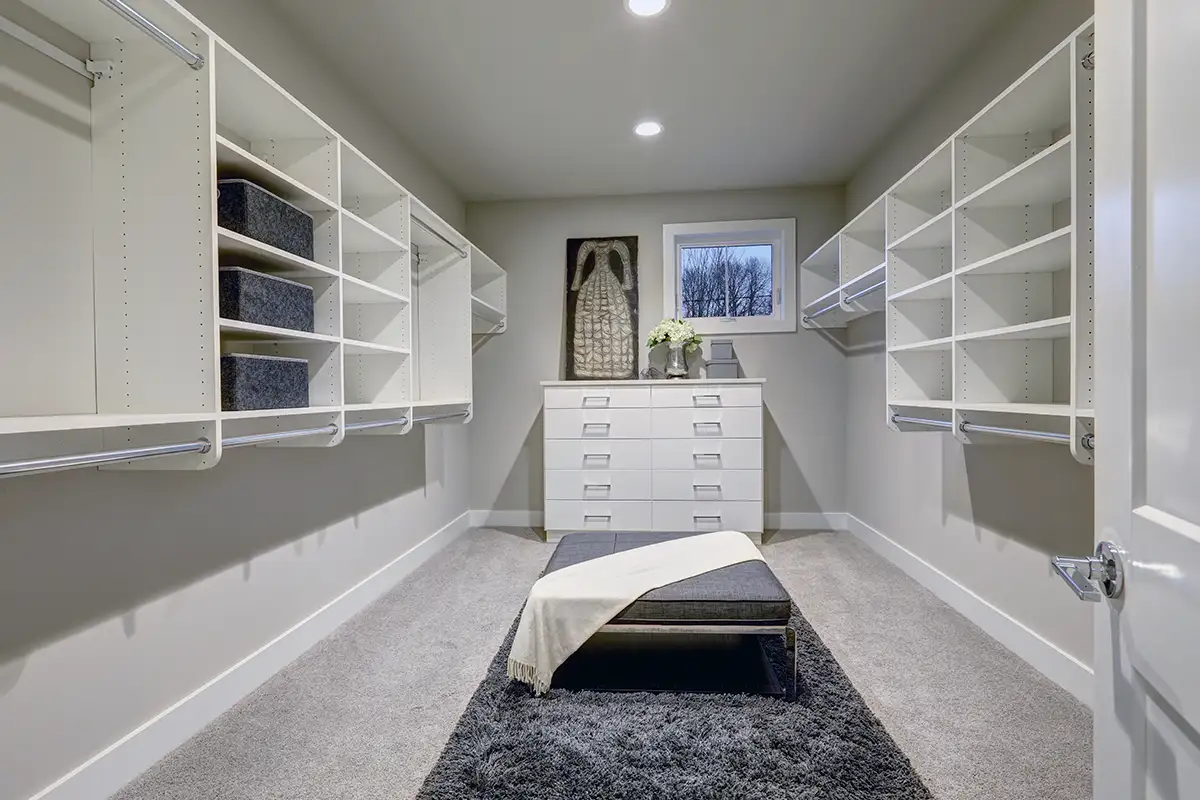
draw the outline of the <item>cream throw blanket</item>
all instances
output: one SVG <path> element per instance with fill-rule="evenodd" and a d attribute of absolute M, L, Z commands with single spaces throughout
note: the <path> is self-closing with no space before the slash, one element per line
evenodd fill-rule
<path fill-rule="evenodd" d="M 541 578 L 532 587 L 515 635 L 508 663 L 508 676 L 531 685 L 538 695 L 547 692 L 556 669 L 602 627 L 641 596 L 654 589 L 710 571 L 743 562 L 763 559 L 757 548 L 745 534 L 735 531 L 725 531 L 674 539 L 604 556 L 560 569 Z"/>

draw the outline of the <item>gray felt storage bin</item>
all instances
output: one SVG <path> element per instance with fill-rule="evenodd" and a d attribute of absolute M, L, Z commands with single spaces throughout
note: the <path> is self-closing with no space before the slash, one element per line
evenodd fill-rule
<path fill-rule="evenodd" d="M 709 357 L 711 361 L 726 361 L 735 360 L 732 340 L 719 340 L 715 339 L 710 341 L 709 346 Z"/>
<path fill-rule="evenodd" d="M 246 179 L 220 179 L 218 183 L 218 224 L 222 227 L 312 261 L 313 255 L 314 224 L 311 215 Z"/>
<path fill-rule="evenodd" d="M 308 363 L 305 359 L 243 354 L 221 355 L 221 398 L 223 411 L 243 411 L 267 409 L 300 408 L 309 406 L 309 382 Z"/>
<path fill-rule="evenodd" d="M 314 332 L 314 290 L 308 285 L 235 266 L 219 267 L 219 296 L 221 318 L 306 332 Z"/>
<path fill-rule="evenodd" d="M 709 360 L 707 366 L 707 377 L 710 379 L 735 379 L 740 377 L 739 361 L 728 358 L 727 360 Z"/>

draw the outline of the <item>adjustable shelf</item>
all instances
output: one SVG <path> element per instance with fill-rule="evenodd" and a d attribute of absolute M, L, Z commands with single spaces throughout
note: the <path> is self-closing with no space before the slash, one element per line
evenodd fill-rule
<path fill-rule="evenodd" d="M 59 125 L 35 115 L 23 115 L 4 130 L 10 159 L 32 159 L 42 166 L 33 184 L 17 169 L 6 189 L 24 197 L 44 197 L 47 184 L 60 188 L 52 204 L 20 203 L 0 221 L 0 236 L 20 274 L 21 293 L 0 294 L 0 336 L 28 343 L 0 354 L 10 390 L 0 395 L 0 477 L 90 466 L 113 470 L 193 470 L 214 467 L 227 449 L 252 446 L 325 447 L 339 444 L 347 433 L 399 435 L 412 429 L 416 404 L 434 421 L 461 424 L 472 414 L 472 307 L 478 323 L 504 329 L 506 273 L 366 156 L 174 1 L 138 0 L 145 24 L 123 17 L 99 3 L 27 0 L 40 29 L 54 23 L 86 42 L 91 59 L 113 62 L 105 79 L 90 81 L 83 62 L 60 82 L 35 88 L 53 106 L 75 109 L 90 128 L 65 137 Z M 219 178 L 246 178 L 313 216 L 313 258 L 303 258 L 216 225 L 216 187 Z M 300 282 L 314 289 L 314 333 L 220 318 L 218 267 L 238 266 Z M 308 361 L 309 408 L 222 412 L 219 361 L 223 353 L 299 357 Z M 161 48 L 146 33 L 176 44 Z M 163 191 L 163 186 L 194 187 L 194 191 Z M 49 332 L 29 341 L 31 329 Z"/>
<path fill-rule="evenodd" d="M 1092 391 L 1094 206 L 1091 179 L 1094 155 L 1093 76 L 1082 62 L 1091 49 L 1092 23 L 1086 24 L 1051 52 L 887 192 L 887 396 L 889 425 L 901 431 L 949 431 L 965 443 L 995 443 L 1006 438 L 1067 443 L 1078 461 L 1092 463 L 1094 420 Z"/>
<path fill-rule="evenodd" d="M 807 328 L 843 328 L 854 320 L 883 310 L 887 269 L 885 251 L 885 210 L 882 198 L 865 210 L 800 264 L 801 324 Z"/>

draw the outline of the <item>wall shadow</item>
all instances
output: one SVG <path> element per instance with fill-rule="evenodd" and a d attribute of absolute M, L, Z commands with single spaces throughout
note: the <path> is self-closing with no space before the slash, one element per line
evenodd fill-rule
<path fill-rule="evenodd" d="M 211 470 L 192 472 L 119 472 L 77 471 L 22 478 L 0 484 L 0 518 L 4 519 L 3 557 L 0 561 L 0 606 L 10 611 L 0 616 L 0 664 L 107 619 L 126 614 L 152 600 L 242 563 L 244 579 L 250 577 L 250 559 L 290 543 L 302 550 L 311 534 L 320 548 L 325 528 L 350 519 L 357 529 L 359 515 L 426 486 L 426 442 L 423 430 L 401 437 L 351 437 L 338 447 L 327 449 L 250 448 L 230 452 Z"/>
<path fill-rule="evenodd" d="M 511 465 L 497 495 L 486 508 L 499 511 L 541 511 L 544 507 L 544 454 L 543 441 L 544 419 L 543 409 L 539 406 L 538 411 Z"/>
<path fill-rule="evenodd" d="M 977 541 L 985 529 L 1049 555 L 1090 553 L 1094 547 L 1094 474 L 1092 469 L 1076 462 L 1066 447 L 1040 443 L 986 444 L 963 445 L 947 435 L 943 443 L 943 522 L 951 515 L 974 525 Z"/>
<path fill-rule="evenodd" d="M 792 512 L 821 512 L 818 502 L 787 442 L 782 433 L 769 406 L 764 405 L 763 428 L 764 484 L 764 512 L 769 513 Z"/>

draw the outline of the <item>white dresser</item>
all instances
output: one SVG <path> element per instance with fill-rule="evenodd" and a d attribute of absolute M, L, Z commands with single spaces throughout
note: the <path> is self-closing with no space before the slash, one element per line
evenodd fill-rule
<path fill-rule="evenodd" d="M 736 529 L 760 542 L 763 529 L 763 488 L 762 397 L 763 379 L 715 380 L 544 382 L 545 526 L 549 542 L 571 532 L 589 530 L 688 532 Z"/>

